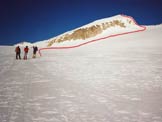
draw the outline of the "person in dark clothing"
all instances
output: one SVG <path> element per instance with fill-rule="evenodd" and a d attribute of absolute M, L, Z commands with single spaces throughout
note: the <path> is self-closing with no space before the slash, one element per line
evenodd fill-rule
<path fill-rule="evenodd" d="M 38 47 L 37 46 L 33 46 L 33 58 L 36 58 L 36 54 L 38 50 Z"/>
<path fill-rule="evenodd" d="M 27 45 L 24 49 L 24 60 L 27 60 L 27 56 L 29 49 Z"/>
<path fill-rule="evenodd" d="M 21 55 L 21 50 L 19 46 L 18 45 L 15 49 L 16 55 L 16 59 L 21 59 L 20 53 Z"/>

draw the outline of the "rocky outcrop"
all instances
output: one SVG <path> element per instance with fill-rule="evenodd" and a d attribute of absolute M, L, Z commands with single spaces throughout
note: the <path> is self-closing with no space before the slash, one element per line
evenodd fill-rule
<path fill-rule="evenodd" d="M 73 32 L 74 33 L 69 34 L 65 34 L 61 36 L 50 41 L 49 40 L 48 47 L 49 47 L 55 43 L 58 43 L 66 41 L 74 40 L 74 41 L 79 39 L 83 40 L 93 37 L 97 36 L 97 35 L 102 33 L 105 30 L 111 27 L 118 26 L 124 28 L 126 27 L 124 23 L 118 20 L 116 20 L 112 21 L 103 23 L 100 25 L 95 25 L 88 27 L 78 29 Z"/>

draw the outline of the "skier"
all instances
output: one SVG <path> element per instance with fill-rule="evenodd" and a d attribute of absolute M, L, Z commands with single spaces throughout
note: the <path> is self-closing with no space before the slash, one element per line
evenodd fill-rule
<path fill-rule="evenodd" d="M 37 46 L 33 46 L 33 58 L 36 58 L 36 54 L 38 50 L 38 47 Z"/>
<path fill-rule="evenodd" d="M 27 56 L 29 49 L 27 45 L 24 49 L 24 60 L 27 60 Z"/>
<path fill-rule="evenodd" d="M 16 59 L 21 59 L 20 52 L 21 54 L 21 50 L 19 46 L 18 45 L 15 49 L 16 55 Z"/>

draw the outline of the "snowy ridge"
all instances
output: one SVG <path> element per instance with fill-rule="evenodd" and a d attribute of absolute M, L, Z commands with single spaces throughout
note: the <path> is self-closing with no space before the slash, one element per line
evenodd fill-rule
<path fill-rule="evenodd" d="M 124 22 L 128 27 L 130 24 L 127 22 L 130 21 L 131 21 L 131 25 L 133 25 L 134 25 L 136 24 L 132 21 L 133 20 L 127 17 L 128 18 L 123 17 L 126 15 L 117 15 L 112 17 L 106 18 L 102 18 L 104 19 L 97 20 L 91 23 L 84 26 L 82 27 L 85 27 L 92 26 L 96 24 L 100 24 L 108 22 L 115 20 L 118 20 Z"/>
<path fill-rule="evenodd" d="M 67 46 L 71 46 L 87 42 L 93 40 L 105 37 L 106 36 L 122 33 L 124 33 L 132 31 L 140 30 L 142 27 L 138 25 L 137 24 L 133 18 L 128 16 L 122 15 L 117 15 L 115 16 L 98 20 L 77 28 L 73 30 L 66 32 L 55 37 L 51 38 L 47 40 L 41 41 L 36 42 L 32 44 L 28 43 L 18 44 L 17 45 L 25 46 L 27 45 L 31 46 L 32 45 L 36 45 L 43 48 L 48 47 L 52 47 Z"/>
<path fill-rule="evenodd" d="M 41 50 L 58 49 L 63 49 L 74 48 L 82 46 L 90 43 L 102 40 L 112 37 L 128 34 L 134 33 L 137 32 L 145 31 L 146 29 L 146 27 L 145 26 L 141 26 L 136 23 L 136 22 L 132 17 L 124 15 L 119 15 L 121 16 L 117 16 L 107 19 L 105 19 L 99 20 L 92 23 L 99 23 L 96 25 L 91 23 L 87 25 L 81 27 L 88 27 L 88 28 L 84 29 L 84 28 L 79 29 L 73 32 L 71 36 L 70 34 L 70 39 L 71 37 L 75 39 L 75 36 L 80 38 L 81 36 L 81 39 L 77 39 L 74 41 L 73 39 L 69 40 L 66 40 L 69 37 L 64 36 L 64 35 L 59 38 L 60 39 L 55 38 L 54 40 L 49 41 L 49 43 L 51 47 L 40 48 L 39 53 L 41 56 Z M 91 35 L 90 36 L 88 35 L 90 38 L 86 39 L 85 37 L 87 37 L 87 33 Z M 104 22 L 100 24 L 99 21 L 100 21 Z M 58 42 L 58 40 L 61 40 L 61 42 Z M 108 23 L 108 21 L 109 20 L 112 20 L 110 21 Z M 114 19 L 115 17 L 115 21 Z M 106 20 L 107 22 L 105 22 Z M 91 26 L 89 27 L 87 26 Z M 89 31 L 90 29 L 90 33 Z M 93 25 L 90 25 L 91 24 Z M 64 40 L 65 39 L 65 42 Z"/>
<path fill-rule="evenodd" d="M 53 47 L 66 46 L 70 46 L 87 42 L 91 40 L 92 40 L 115 34 L 123 33 L 127 32 L 134 31 L 141 29 L 141 27 L 137 25 L 137 24 L 133 18 L 128 16 L 120 15 L 116 15 L 118 16 L 115 16 L 98 20 L 97 20 L 93 22 L 83 26 L 75 29 L 71 31 L 69 31 L 56 37 L 52 38 L 45 42 L 50 43 L 46 46 Z M 77 35 L 78 39 L 74 37 L 76 37 Z M 70 39 L 67 37 L 70 36 Z M 84 37 L 87 36 L 88 36 L 88 38 Z M 66 38 L 68 39 L 65 39 Z M 59 41 L 60 40 L 62 41 Z"/>

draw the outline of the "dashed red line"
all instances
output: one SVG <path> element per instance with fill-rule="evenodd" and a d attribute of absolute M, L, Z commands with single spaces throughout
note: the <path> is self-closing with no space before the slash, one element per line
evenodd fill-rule
<path fill-rule="evenodd" d="M 76 45 L 71 46 L 67 46 L 55 47 L 41 48 L 40 47 L 39 52 L 40 56 L 42 56 L 41 51 L 43 50 L 58 49 L 65 49 L 76 48 L 87 44 L 101 40 L 102 40 L 113 37 L 122 35 L 134 33 L 144 31 L 146 30 L 146 27 L 144 26 L 138 25 L 137 23 L 132 17 L 124 15 L 120 15 L 122 16 L 130 19 L 138 26 L 142 28 L 139 30 L 132 31 L 128 32 L 121 33 L 119 34 L 115 34 L 100 38 L 96 39 L 86 42 Z"/>

